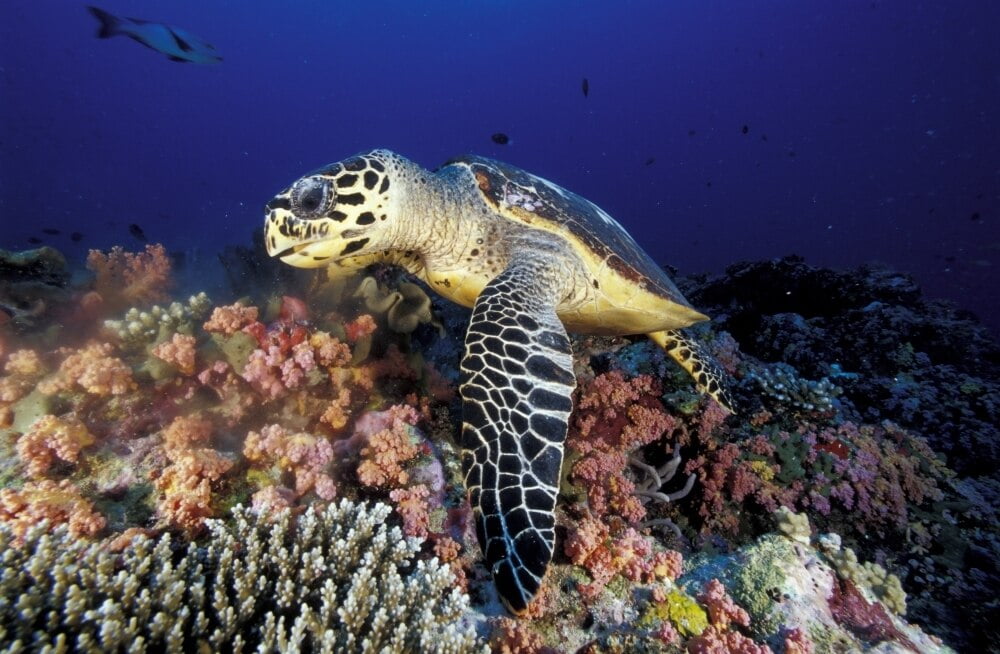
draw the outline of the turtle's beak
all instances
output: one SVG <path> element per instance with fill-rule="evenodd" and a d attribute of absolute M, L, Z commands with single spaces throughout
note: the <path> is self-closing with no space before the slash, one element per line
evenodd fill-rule
<path fill-rule="evenodd" d="M 333 221 L 326 219 L 305 220 L 298 218 L 282 204 L 280 195 L 266 207 L 264 238 L 266 250 L 269 256 L 277 258 L 287 264 L 302 268 L 314 268 L 326 266 L 336 255 L 336 233 Z"/>

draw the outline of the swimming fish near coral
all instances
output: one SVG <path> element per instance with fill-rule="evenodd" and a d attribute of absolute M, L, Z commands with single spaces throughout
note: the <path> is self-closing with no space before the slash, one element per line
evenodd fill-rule
<path fill-rule="evenodd" d="M 88 6 L 87 10 L 101 22 L 97 37 L 103 39 L 121 35 L 126 36 L 150 48 L 167 56 L 171 61 L 210 64 L 222 62 L 222 58 L 216 54 L 214 46 L 185 30 L 165 24 L 130 18 L 116 16 L 96 7 Z"/>

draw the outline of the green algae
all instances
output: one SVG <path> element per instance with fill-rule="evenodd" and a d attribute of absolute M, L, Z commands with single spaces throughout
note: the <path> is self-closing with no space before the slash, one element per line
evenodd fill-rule
<path fill-rule="evenodd" d="M 797 558 L 791 540 L 782 536 L 770 534 L 763 537 L 745 551 L 745 557 L 739 566 L 735 566 L 730 575 L 728 587 L 733 599 L 748 612 L 751 618 L 751 632 L 757 636 L 775 633 L 782 623 L 776 610 L 775 597 L 779 595 L 784 582 L 783 562 Z"/>

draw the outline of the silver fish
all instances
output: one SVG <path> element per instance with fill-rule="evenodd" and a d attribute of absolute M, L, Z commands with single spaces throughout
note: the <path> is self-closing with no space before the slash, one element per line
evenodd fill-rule
<path fill-rule="evenodd" d="M 99 20 L 101 24 L 97 36 L 103 39 L 119 35 L 123 35 L 165 55 L 172 61 L 206 64 L 220 63 L 223 59 L 216 54 L 214 46 L 185 30 L 165 24 L 130 18 L 116 16 L 96 7 L 88 6 L 89 12 Z"/>

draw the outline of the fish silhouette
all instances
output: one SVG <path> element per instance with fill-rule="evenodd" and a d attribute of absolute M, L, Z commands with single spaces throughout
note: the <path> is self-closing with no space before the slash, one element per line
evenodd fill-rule
<path fill-rule="evenodd" d="M 589 81 L 587 78 L 583 78 L 582 83 L 582 92 L 585 98 L 589 96 Z"/>
<path fill-rule="evenodd" d="M 168 57 L 171 61 L 210 64 L 222 62 L 222 58 L 216 54 L 214 46 L 185 30 L 164 24 L 117 16 L 93 6 L 87 6 L 88 11 L 99 20 L 101 24 L 97 36 L 102 39 L 120 35 L 126 36 Z"/>

